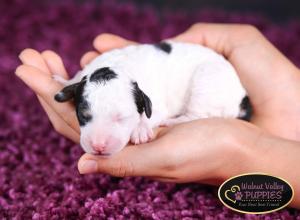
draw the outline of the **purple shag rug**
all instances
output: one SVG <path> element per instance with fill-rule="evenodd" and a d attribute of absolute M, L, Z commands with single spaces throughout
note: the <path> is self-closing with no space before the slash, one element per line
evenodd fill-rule
<path fill-rule="evenodd" d="M 29 47 L 40 50 L 51 49 L 62 55 L 69 71 L 73 73 L 78 69 L 80 56 L 86 51 L 92 48 L 91 42 L 96 35 L 103 32 L 109 32 L 142 42 L 155 42 L 181 32 L 197 21 L 216 22 L 237 22 L 255 24 L 282 51 L 299 66 L 300 62 L 300 21 L 291 21 L 279 26 L 258 15 L 251 13 L 247 14 L 231 13 L 213 10 L 200 10 L 192 14 L 166 11 L 161 16 L 151 7 L 139 8 L 131 3 L 125 4 L 110 1 L 81 3 L 73 1 L 40 1 L 35 4 L 28 0 L 0 0 L 0 151 L 0 219 L 140 219 L 300 219 L 300 214 L 298 210 L 286 208 L 277 212 L 260 216 L 239 214 L 224 207 L 219 201 L 215 193 L 215 188 L 198 184 L 166 184 L 143 178 L 116 178 L 101 174 L 80 176 L 77 170 L 77 160 L 83 152 L 79 146 L 67 140 L 55 132 L 33 93 L 15 77 L 14 70 L 19 63 L 18 54 L 23 49 Z"/>

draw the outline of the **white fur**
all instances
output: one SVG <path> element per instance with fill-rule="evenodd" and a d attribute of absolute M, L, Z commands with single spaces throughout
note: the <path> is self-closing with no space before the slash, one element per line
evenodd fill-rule
<path fill-rule="evenodd" d="M 208 48 L 198 45 L 168 41 L 172 48 L 169 54 L 151 45 L 136 45 L 110 51 L 97 57 L 73 78 L 68 84 L 80 81 L 82 77 L 86 75 L 90 76 L 97 68 L 108 67 L 118 75 L 117 79 L 113 79 L 101 85 L 87 81 L 84 94 L 91 106 L 92 121 L 81 128 L 81 144 L 86 152 L 95 153 L 89 142 L 101 143 L 108 146 L 104 153 L 110 154 L 115 153 L 122 149 L 130 141 L 135 144 L 145 143 L 151 139 L 153 134 L 152 129 L 160 125 L 169 125 L 207 117 L 238 117 L 240 112 L 240 103 L 246 94 L 232 65 L 220 55 Z M 139 115 L 133 99 L 131 81 L 137 81 L 139 88 L 152 100 L 152 115 L 149 120 L 144 114 Z M 118 115 L 126 119 L 114 121 L 113 118 Z M 113 143 L 105 143 L 107 139 L 114 140 Z"/>

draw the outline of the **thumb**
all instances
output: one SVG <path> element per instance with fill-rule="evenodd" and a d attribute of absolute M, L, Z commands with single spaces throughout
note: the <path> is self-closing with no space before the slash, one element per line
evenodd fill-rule
<path fill-rule="evenodd" d="M 81 157 L 78 163 L 78 169 L 80 174 L 97 173 L 104 173 L 119 177 L 132 176 L 158 176 L 158 172 L 159 164 L 163 161 L 162 152 L 158 153 L 158 146 L 154 146 L 154 142 L 150 142 L 152 143 L 137 145 L 131 145 L 126 147 L 118 153 L 108 157 L 104 156 L 85 154 Z"/>
<path fill-rule="evenodd" d="M 104 33 L 105 34 L 101 34 L 94 39 L 93 44 L 96 50 L 97 50 L 101 53 L 103 53 L 105 52 L 113 49 L 125 47 L 130 45 L 137 44 L 137 43 L 112 34 Z"/>

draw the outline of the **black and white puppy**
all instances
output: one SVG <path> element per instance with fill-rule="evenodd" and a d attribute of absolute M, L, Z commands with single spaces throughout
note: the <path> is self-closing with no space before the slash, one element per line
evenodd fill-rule
<path fill-rule="evenodd" d="M 244 109 L 246 93 L 232 65 L 222 56 L 210 49 L 199 45 L 167 41 L 155 45 L 145 44 L 129 46 L 125 48 L 112 50 L 97 57 L 72 79 L 68 81 L 61 78 L 54 77 L 60 82 L 67 86 L 54 97 L 59 103 L 74 99 L 77 115 L 81 130 L 81 145 L 86 153 L 90 153 L 106 155 L 114 154 L 126 146 L 129 141 L 135 144 L 146 143 L 153 137 L 153 128 L 163 125 L 167 126 L 202 118 L 215 117 L 229 117 L 234 118 L 243 117 L 245 113 Z"/>

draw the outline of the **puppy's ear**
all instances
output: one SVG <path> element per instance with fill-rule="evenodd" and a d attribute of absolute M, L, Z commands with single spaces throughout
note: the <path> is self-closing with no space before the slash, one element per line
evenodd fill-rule
<path fill-rule="evenodd" d="M 80 82 L 74 84 L 72 84 L 63 88 L 60 92 L 55 95 L 54 99 L 59 102 L 65 102 L 71 100 L 73 98 L 74 98 L 76 90 L 80 84 Z"/>
<path fill-rule="evenodd" d="M 138 112 L 141 114 L 144 112 L 148 118 L 150 118 L 152 114 L 152 104 L 150 99 L 138 86 L 137 82 L 133 82 L 133 88 L 134 86 L 133 93 L 134 91 L 135 104 L 136 102 Z"/>
<path fill-rule="evenodd" d="M 143 94 L 144 104 L 144 108 L 146 116 L 149 118 L 151 117 L 152 113 L 152 103 L 149 97 L 144 93 Z"/>

